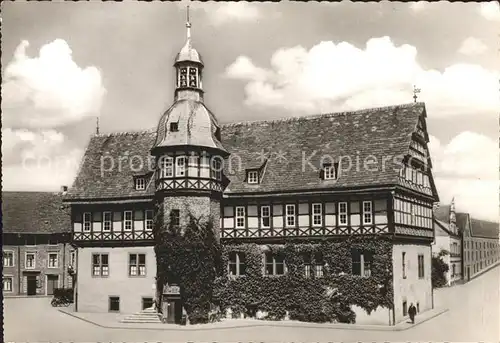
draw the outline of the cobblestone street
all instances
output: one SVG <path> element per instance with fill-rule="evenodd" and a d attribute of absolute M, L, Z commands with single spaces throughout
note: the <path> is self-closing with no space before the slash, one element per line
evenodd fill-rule
<path fill-rule="evenodd" d="M 263 326 L 227 329 L 223 328 L 210 330 L 180 329 L 168 326 L 166 330 L 124 329 L 109 329 L 100 327 L 65 314 L 50 306 L 50 298 L 5 298 L 5 341 L 25 341 L 133 341 L 137 342 L 154 341 L 209 341 L 213 342 L 244 341 L 274 342 L 339 341 L 481 341 L 493 342 L 499 341 L 499 311 L 500 267 L 496 267 L 485 274 L 467 284 L 435 291 L 435 306 L 450 308 L 447 312 L 416 326 L 403 331 L 352 330 L 331 328 L 282 327 L 278 324 L 274 326 Z"/>

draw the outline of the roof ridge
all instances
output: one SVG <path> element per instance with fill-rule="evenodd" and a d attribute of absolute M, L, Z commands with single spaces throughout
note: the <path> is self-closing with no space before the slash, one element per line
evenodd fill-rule
<path fill-rule="evenodd" d="M 145 129 L 147 130 L 133 131 L 122 131 L 116 132 L 104 133 L 94 134 L 94 137 L 111 137 L 116 136 L 135 135 L 142 135 L 156 132 L 156 126 L 155 128 Z"/>
<path fill-rule="evenodd" d="M 393 108 L 408 108 L 412 107 L 425 106 L 425 102 L 411 102 L 413 103 L 408 103 L 396 105 L 384 106 L 361 109 L 357 110 L 337 112 L 332 112 L 320 114 L 316 114 L 294 117 L 284 117 L 276 119 L 269 120 L 265 120 L 245 121 L 229 123 L 221 124 L 221 127 L 231 127 L 243 125 L 268 124 L 270 123 L 283 122 L 288 122 L 304 120 L 311 120 L 321 118 L 329 118 L 339 116 L 344 116 L 352 114 L 361 114 L 365 112 L 369 112 L 385 110 Z"/>

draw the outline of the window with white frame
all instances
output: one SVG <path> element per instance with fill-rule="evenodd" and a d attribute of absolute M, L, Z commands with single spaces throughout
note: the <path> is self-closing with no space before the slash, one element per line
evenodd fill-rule
<path fill-rule="evenodd" d="M 324 262 L 322 254 L 320 253 L 313 254 L 309 253 L 303 253 L 304 269 L 304 274 L 307 279 L 312 276 L 317 277 L 323 277 L 323 272 Z"/>
<path fill-rule="evenodd" d="M 239 207 L 236 207 L 236 226 L 237 228 L 241 228 L 245 227 L 245 207 L 241 206 L 237 206 Z"/>
<path fill-rule="evenodd" d="M 274 254 L 271 252 L 266 252 L 265 255 L 265 275 L 284 275 L 285 273 L 285 263 L 284 256 L 281 254 Z"/>
<path fill-rule="evenodd" d="M 48 256 L 48 268 L 58 268 L 58 253 L 49 253 Z"/>
<path fill-rule="evenodd" d="M 269 228 L 270 226 L 270 206 L 266 205 L 265 206 L 261 206 L 261 227 L 264 228 Z"/>
<path fill-rule="evenodd" d="M 222 179 L 222 163 L 221 158 L 216 156 L 217 157 L 213 157 L 211 161 L 212 166 L 211 171 L 211 176 L 213 179 L 220 180 Z"/>
<path fill-rule="evenodd" d="M 326 163 L 324 164 L 323 165 L 323 179 L 326 180 L 332 180 L 336 179 L 336 174 L 335 165 L 330 163 Z"/>
<path fill-rule="evenodd" d="M 32 252 L 27 252 L 25 255 L 25 268 L 28 269 L 34 269 L 36 266 L 36 253 Z"/>
<path fill-rule="evenodd" d="M 257 184 L 259 183 L 258 176 L 258 171 L 248 171 L 247 174 L 247 179 L 249 184 Z"/>
<path fill-rule="evenodd" d="M 105 277 L 109 275 L 109 261 L 108 254 L 93 254 L 92 257 L 92 275 L 94 276 L 98 276 Z"/>
<path fill-rule="evenodd" d="M 176 168 L 175 175 L 178 177 L 182 177 L 186 175 L 186 157 L 184 156 L 179 156 L 177 157 L 176 158 Z"/>
<path fill-rule="evenodd" d="M 132 231 L 133 224 L 132 219 L 132 211 L 124 211 L 124 226 L 123 224 L 124 231 Z"/>
<path fill-rule="evenodd" d="M 146 210 L 145 213 L 145 226 L 146 230 L 151 231 L 153 228 L 153 218 L 154 214 L 153 210 Z"/>
<path fill-rule="evenodd" d="M 13 267 L 14 265 L 14 255 L 13 251 L 3 251 L 3 266 L 6 267 Z"/>
<path fill-rule="evenodd" d="M 129 254 L 129 276 L 145 276 L 146 274 L 146 255 L 144 254 Z"/>
<path fill-rule="evenodd" d="M 228 272 L 230 276 L 240 276 L 245 275 L 246 271 L 246 263 L 245 254 L 241 252 L 230 252 L 229 255 L 228 268 Z"/>
<path fill-rule="evenodd" d="M 371 276 L 371 267 L 373 259 L 373 253 L 356 249 L 351 250 L 352 258 L 352 274 L 367 277 Z"/>
<path fill-rule="evenodd" d="M 92 217 L 90 212 L 84 212 L 83 215 L 83 231 L 90 231 L 91 229 L 91 221 Z"/>
<path fill-rule="evenodd" d="M 160 173 L 162 178 L 166 178 L 174 176 L 173 175 L 173 158 L 170 156 L 162 156 L 160 160 L 160 167 L 161 173 Z"/>
<path fill-rule="evenodd" d="M 146 182 L 145 178 L 141 177 L 137 177 L 135 180 L 135 189 L 138 190 L 145 190 L 146 186 Z"/>
<path fill-rule="evenodd" d="M 313 226 L 321 226 L 322 224 L 322 204 L 320 203 L 316 203 L 312 204 L 312 222 Z"/>
<path fill-rule="evenodd" d="M 286 227 L 295 227 L 296 225 L 296 217 L 295 204 L 287 204 L 286 207 Z"/>
<path fill-rule="evenodd" d="M 107 212 L 103 212 L 103 231 L 109 232 L 110 230 L 111 232 L 112 224 L 112 212 L 106 211 Z"/>
<path fill-rule="evenodd" d="M 12 292 L 13 288 L 13 277 L 9 276 L 4 276 L 3 279 L 3 291 L 6 292 Z"/>
<path fill-rule="evenodd" d="M 339 224 L 342 225 L 347 225 L 347 202 L 341 202 L 338 204 L 339 220 Z"/>
<path fill-rule="evenodd" d="M 371 224 L 373 223 L 372 208 L 372 201 L 363 201 L 363 224 Z"/>
<path fill-rule="evenodd" d="M 191 176 L 199 176 L 199 167 L 198 169 L 199 163 L 199 156 L 193 153 L 191 153 L 188 157 L 188 175 Z"/>

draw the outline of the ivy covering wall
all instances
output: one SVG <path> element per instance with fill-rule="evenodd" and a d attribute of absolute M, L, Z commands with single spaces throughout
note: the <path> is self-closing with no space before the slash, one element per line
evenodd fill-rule
<path fill-rule="evenodd" d="M 220 245 L 214 234 L 212 221 L 202 223 L 191 215 L 188 224 L 183 227 L 164 226 L 162 208 L 158 205 L 155 231 L 157 266 L 157 287 L 161 290 L 166 282 L 178 284 L 181 290 L 181 300 L 191 323 L 203 323 L 208 321 L 209 313 L 214 304 L 218 305 L 222 312 L 230 308 L 235 316 L 254 313 L 258 310 L 268 313 L 266 319 L 277 320 L 284 319 L 288 310 L 290 319 L 312 322 L 336 322 L 355 323 L 355 315 L 350 306 L 357 305 L 370 313 L 379 306 L 391 308 L 393 296 L 392 275 L 392 243 L 383 237 L 349 238 L 340 242 L 324 241 L 317 243 L 309 243 L 289 241 L 282 245 L 233 244 Z M 372 254 L 371 276 L 365 277 L 352 274 L 352 248 Z M 283 276 L 264 275 L 264 251 L 280 254 L 285 258 L 287 271 Z M 228 257 L 231 252 L 243 253 L 245 261 L 245 275 L 236 277 L 230 276 L 228 272 Z M 310 263 L 314 264 L 316 256 L 321 256 L 323 266 L 321 277 L 312 276 L 305 277 L 304 255 L 312 256 Z"/>
<path fill-rule="evenodd" d="M 213 290 L 216 276 L 222 274 L 221 265 L 221 254 L 220 245 L 214 233 L 212 220 L 202 221 L 189 214 L 188 224 L 184 226 L 174 226 L 171 219 L 168 225 L 163 225 L 163 210 L 159 209 L 154 233 L 155 239 L 155 251 L 157 263 L 157 289 L 162 290 L 166 283 L 180 285 L 180 295 L 183 306 L 187 313 L 190 323 L 204 323 L 208 321 L 208 315 L 213 303 Z M 158 297 L 162 296 L 161 291 Z"/>
<path fill-rule="evenodd" d="M 234 314 L 248 313 L 255 309 L 267 312 L 267 319 L 279 320 L 284 318 L 288 310 L 290 319 L 312 322 L 336 322 L 355 323 L 355 314 L 351 309 L 351 305 L 357 305 L 370 313 L 379 306 L 388 308 L 392 307 L 393 292 L 392 281 L 392 243 L 382 238 L 351 238 L 338 242 L 325 241 L 320 243 L 289 242 L 280 246 L 266 246 L 271 252 L 284 254 L 288 271 L 284 276 L 264 276 L 263 246 L 252 244 L 224 245 L 222 254 L 223 265 L 227 265 L 229 252 L 235 251 L 244 253 L 246 261 L 246 276 L 230 277 L 225 268 L 223 276 L 218 278 L 215 285 L 214 295 L 222 309 L 231 308 Z M 372 253 L 371 276 L 367 277 L 352 275 L 352 248 Z M 305 267 L 303 255 L 313 255 L 311 263 L 315 263 L 314 256 L 321 256 L 324 264 L 322 277 L 311 276 L 306 278 L 304 271 Z"/>

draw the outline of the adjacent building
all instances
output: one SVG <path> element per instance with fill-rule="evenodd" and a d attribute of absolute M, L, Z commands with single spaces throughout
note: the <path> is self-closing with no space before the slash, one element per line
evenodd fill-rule
<path fill-rule="evenodd" d="M 65 288 L 72 287 L 72 278 L 68 273 L 68 266 L 72 265 L 74 258 L 73 248 L 69 245 L 71 237 L 69 211 L 62 201 L 62 193 L 38 192 L 2 192 L 2 242 L 3 264 L 3 296 L 19 296 L 52 295 L 55 288 Z"/>
<path fill-rule="evenodd" d="M 449 253 L 442 257 L 444 262 L 449 266 L 449 270 L 447 274 L 448 285 L 463 281 L 467 281 L 498 264 L 500 252 L 499 237 L 499 223 L 492 222 L 473 218 L 467 213 L 456 213 L 454 199 L 452 199 L 451 205 L 440 205 L 434 212 L 434 218 L 435 238 L 432 247 L 434 255 L 438 255 L 443 250 Z"/>
<path fill-rule="evenodd" d="M 448 253 L 442 256 L 443 260 L 449 267 L 446 277 L 448 286 L 456 283 L 462 280 L 462 265 L 463 261 L 462 250 L 462 231 L 457 224 L 454 199 L 453 199 L 450 205 L 443 205 L 436 209 L 434 222 L 435 236 L 432 249 L 435 256 L 444 250 Z"/>
<path fill-rule="evenodd" d="M 499 223 L 471 218 L 469 214 L 465 213 L 458 213 L 457 218 L 459 226 L 463 229 L 463 272 L 464 280 L 467 281 L 499 264 L 500 258 L 499 229 Z"/>
<path fill-rule="evenodd" d="M 174 103 L 160 118 L 155 130 L 94 135 L 86 149 L 81 168 L 65 199 L 71 208 L 72 239 L 75 246 L 78 282 L 76 304 L 78 311 L 132 313 L 151 306 L 158 290 L 167 320 L 178 321 L 181 305 L 176 286 L 157 287 L 153 229 L 156 221 L 184 225 L 189 214 L 214 222 L 216 232 L 222 244 L 255 243 L 261 246 L 265 265 L 262 275 L 278 277 L 286 273 L 286 262 L 266 249 L 290 239 L 314 244 L 323 240 L 341 241 L 349 237 L 388 238 L 391 242 L 388 283 L 393 295 L 391 308 L 380 308 L 369 314 L 356 308 L 357 322 L 393 324 L 404 319 L 412 301 L 421 312 L 432 308 L 431 269 L 431 244 L 434 239 L 433 204 L 438 198 L 432 175 L 427 145 L 426 110 L 423 102 L 355 111 L 276 120 L 221 124 L 204 102 L 203 75 L 204 64 L 200 54 L 192 47 L 189 22 L 187 40 L 174 62 L 176 73 Z M 357 251 L 352 254 L 350 274 L 355 278 L 370 278 L 377 257 L 369 252 Z M 228 271 L 237 278 L 244 269 L 244 261 L 230 253 Z"/>

